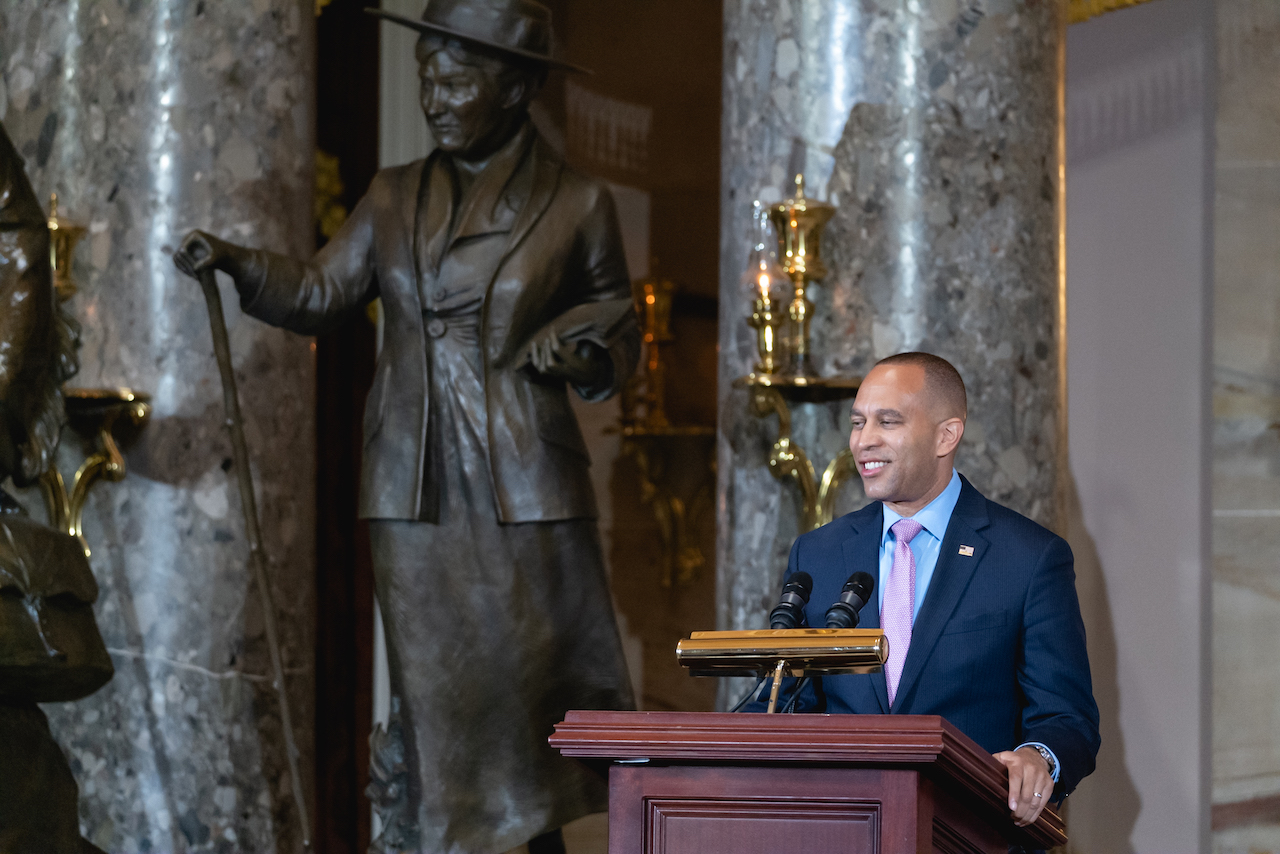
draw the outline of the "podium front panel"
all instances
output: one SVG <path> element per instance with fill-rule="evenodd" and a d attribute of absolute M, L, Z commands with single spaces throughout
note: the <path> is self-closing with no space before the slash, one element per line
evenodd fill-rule
<path fill-rule="evenodd" d="M 704 799 L 653 799 L 648 802 L 647 826 L 651 829 L 651 842 L 645 850 L 659 854 L 703 854 L 715 847 L 740 852 L 757 851 L 779 852 L 790 846 L 797 850 L 852 854 L 874 851 L 878 837 L 879 804 L 849 804 L 793 803 L 763 800 L 746 803 L 708 801 Z"/>
<path fill-rule="evenodd" d="M 924 851 L 965 852 L 1006 851 L 1007 843 L 989 830 L 978 827 L 914 770 L 904 769 L 617 765 L 610 768 L 610 854 L 908 854 Z"/>

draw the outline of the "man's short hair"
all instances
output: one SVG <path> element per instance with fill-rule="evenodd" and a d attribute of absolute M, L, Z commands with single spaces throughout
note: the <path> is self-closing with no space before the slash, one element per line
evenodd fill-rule
<path fill-rule="evenodd" d="M 962 419 L 967 418 L 967 395 L 964 382 L 958 370 L 948 361 L 940 357 L 929 353 L 913 351 L 901 353 L 888 357 L 877 362 L 876 366 L 910 365 L 922 368 L 925 374 L 926 390 L 930 397 L 946 407 L 949 417 L 955 412 Z"/>

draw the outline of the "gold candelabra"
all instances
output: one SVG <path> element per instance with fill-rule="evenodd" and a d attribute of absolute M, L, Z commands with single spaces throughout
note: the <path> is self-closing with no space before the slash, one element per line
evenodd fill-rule
<path fill-rule="evenodd" d="M 115 428 L 126 421 L 134 428 L 142 428 L 150 418 L 150 395 L 125 388 L 88 389 L 63 387 L 62 391 L 68 422 L 90 444 L 89 454 L 75 473 L 70 490 L 55 461 L 39 480 L 50 525 L 77 538 L 86 554 L 91 554 L 82 530 L 83 511 L 91 488 L 100 480 L 118 482 L 126 476 L 126 463 L 115 440 Z M 56 297 L 61 304 L 79 292 L 71 272 L 75 248 L 87 229 L 59 216 L 57 193 L 50 196 L 50 211 L 47 223 L 50 240 L 50 261 Z"/>
<path fill-rule="evenodd" d="M 748 324 L 755 330 L 758 356 L 753 372 L 735 383 L 750 390 L 752 410 L 759 417 L 778 415 L 778 431 L 769 456 L 770 471 L 777 479 L 794 479 L 801 493 L 805 530 L 816 528 L 832 520 L 836 495 L 842 483 L 855 472 L 849 449 L 841 450 L 819 476 L 806 451 L 791 438 L 791 403 L 822 403 L 855 397 L 861 378 L 842 376 L 818 377 L 810 356 L 810 321 L 814 306 L 804 293 L 808 284 L 825 277 L 828 271 L 821 257 L 820 241 L 822 230 L 835 212 L 834 206 L 806 198 L 803 175 L 796 175 L 794 197 L 768 207 L 767 214 L 758 200 L 753 206 L 754 247 L 742 282 L 754 300 Z M 784 281 L 790 286 L 790 300 L 783 314 L 772 290 Z M 778 329 L 785 322 L 786 334 L 779 340 Z"/>
<path fill-rule="evenodd" d="M 827 270 L 821 258 L 820 243 L 822 231 L 835 212 L 834 206 L 806 198 L 803 174 L 796 174 L 794 197 L 770 206 L 770 216 L 777 233 L 780 261 L 793 286 L 793 297 L 787 308 L 786 363 L 784 372 L 794 377 L 810 378 L 816 375 L 810 355 L 810 326 L 813 304 L 805 295 L 808 283 L 825 278 Z"/>
<path fill-rule="evenodd" d="M 699 477 L 691 500 L 677 493 L 670 462 L 674 443 L 691 439 L 707 440 L 716 433 L 711 425 L 673 425 L 665 412 L 665 399 L 668 349 L 675 338 L 671 330 L 671 317 L 676 285 L 668 279 L 651 278 L 634 282 L 633 295 L 641 327 L 644 350 L 640 369 L 624 388 L 622 396 L 622 455 L 634 459 L 639 477 L 641 501 L 650 507 L 657 523 L 662 544 L 660 585 L 667 588 L 688 586 L 696 580 L 699 569 L 706 564 L 705 557 L 690 534 L 690 529 L 702 511 L 709 509 L 714 467 L 714 449 L 709 456 L 705 473 Z"/>
<path fill-rule="evenodd" d="M 659 430 L 670 426 L 665 411 L 665 389 L 666 375 L 665 348 L 675 339 L 670 330 L 671 308 L 676 287 L 673 282 L 659 277 L 637 281 L 633 286 L 633 295 L 641 324 L 644 353 L 642 368 L 624 390 L 624 423 L 633 425 L 642 424 L 646 429 Z"/>

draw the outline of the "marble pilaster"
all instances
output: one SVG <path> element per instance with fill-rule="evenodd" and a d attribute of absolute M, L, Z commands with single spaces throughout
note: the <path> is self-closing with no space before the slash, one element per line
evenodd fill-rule
<path fill-rule="evenodd" d="M 1280 230 L 1280 86 L 1280 7 L 1266 0 L 1218 0 L 1218 80 L 1215 155 L 1213 393 L 1213 802 L 1215 806 L 1215 852 L 1280 851 L 1280 825 L 1263 806 L 1280 802 L 1280 670 L 1274 654 L 1280 609 L 1280 464 L 1280 256 L 1275 239 Z M 1267 827 L 1249 827 L 1250 822 L 1265 816 Z M 1219 820 L 1218 810 L 1232 820 Z"/>
<path fill-rule="evenodd" d="M 1065 25 L 1060 4 L 1010 0 L 973 4 L 941 0 L 731 0 L 725 2 L 718 559 L 720 628 L 762 627 L 798 529 L 799 501 L 794 485 L 773 480 L 764 462 L 777 425 L 751 415 L 746 394 L 731 383 L 751 368 L 755 346 L 738 280 L 747 257 L 751 200 L 781 200 L 795 171 L 805 171 L 810 194 L 838 206 L 822 242 L 830 276 L 809 292 L 816 305 L 812 348 L 819 372 L 863 374 L 877 359 L 905 350 L 925 349 L 954 361 L 970 389 L 970 416 L 957 467 L 989 496 L 1047 524 L 1054 522 L 1060 448 L 1059 248 L 1060 68 Z M 794 434 L 820 470 L 848 441 L 848 403 L 796 406 Z M 863 500 L 857 483 L 846 486 L 836 514 L 859 507 Z"/>
<path fill-rule="evenodd" d="M 101 591 L 96 615 L 117 670 L 113 682 L 88 700 L 45 708 L 80 785 L 84 836 L 110 852 L 298 850 L 299 827 L 290 792 L 258 596 L 246 565 L 248 555 L 205 308 L 198 286 L 175 270 L 169 255 L 187 229 L 200 226 L 239 242 L 304 256 L 313 249 L 311 206 L 314 141 L 314 20 L 311 0 L 258 0 L 232 3 L 177 0 L 10 0 L 0 7 L 0 115 L 24 157 L 37 193 L 59 192 L 61 214 L 90 227 L 74 265 L 81 291 L 69 305 L 83 326 L 80 386 L 128 386 L 154 394 L 153 420 L 126 451 L 129 474 L 123 483 L 98 485 L 87 507 L 84 526 Z M 283 643 L 304 779 L 310 779 L 314 596 L 314 374 L 311 342 L 242 317 L 229 287 L 224 292 Z M 70 433 L 64 437 L 63 474 L 73 472 L 81 446 Z"/>

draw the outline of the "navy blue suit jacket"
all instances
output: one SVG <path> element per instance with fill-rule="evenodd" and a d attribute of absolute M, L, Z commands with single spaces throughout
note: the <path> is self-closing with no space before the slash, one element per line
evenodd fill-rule
<path fill-rule="evenodd" d="M 986 498 L 963 478 L 961 493 L 942 542 L 937 565 L 917 618 L 894 706 L 890 711 L 884 673 L 817 678 L 798 697 L 797 710 L 836 713 L 942 715 L 991 753 L 1010 750 L 1025 742 L 1042 742 L 1056 754 L 1062 770 L 1055 795 L 1061 798 L 1094 769 L 1100 737 L 1070 547 L 1064 540 L 1029 519 Z M 855 571 L 868 571 L 879 582 L 879 552 L 883 522 L 882 503 L 875 502 L 795 540 L 786 576 L 802 570 L 812 575 L 814 587 L 806 613 L 809 626 L 824 627 L 826 609 L 836 600 L 846 579 Z M 875 594 L 861 613 L 860 628 L 881 627 Z M 972 547 L 972 556 L 961 555 L 961 547 Z"/>

